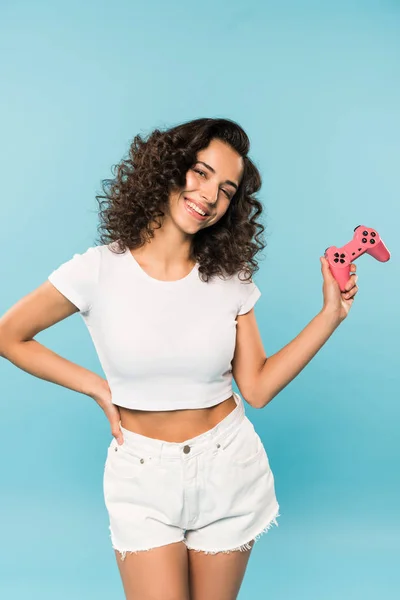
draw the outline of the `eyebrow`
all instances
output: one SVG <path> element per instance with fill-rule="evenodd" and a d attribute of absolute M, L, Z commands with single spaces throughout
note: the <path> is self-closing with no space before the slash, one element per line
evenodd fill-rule
<path fill-rule="evenodd" d="M 196 162 L 202 164 L 206 167 L 213 173 L 215 174 L 216 172 L 212 167 L 203 161 L 198 161 Z M 238 190 L 238 185 L 232 181 L 228 180 L 226 180 L 225 183 L 229 184 L 232 186 L 237 190 Z"/>

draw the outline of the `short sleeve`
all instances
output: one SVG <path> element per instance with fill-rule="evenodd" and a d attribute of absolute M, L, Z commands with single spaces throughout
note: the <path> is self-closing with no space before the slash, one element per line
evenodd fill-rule
<path fill-rule="evenodd" d="M 81 313 L 85 313 L 89 311 L 93 302 L 96 292 L 99 274 L 100 260 L 100 251 L 98 246 L 96 247 L 91 247 L 83 253 L 75 253 L 71 259 L 63 263 L 48 276 L 48 280 L 69 300 L 78 308 Z"/>
<path fill-rule="evenodd" d="M 239 279 L 238 278 L 239 283 L 240 297 L 240 305 L 238 315 L 242 315 L 245 314 L 251 310 L 261 295 L 261 292 L 255 283 L 251 279 L 250 282 L 245 282 Z"/>

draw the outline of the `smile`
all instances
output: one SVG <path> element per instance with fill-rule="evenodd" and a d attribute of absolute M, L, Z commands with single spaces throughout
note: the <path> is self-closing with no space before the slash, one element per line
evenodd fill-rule
<path fill-rule="evenodd" d="M 198 220 L 203 221 L 207 219 L 208 215 L 203 212 L 194 202 L 190 201 L 185 198 L 184 201 L 185 207 L 187 212 L 192 216 Z"/>

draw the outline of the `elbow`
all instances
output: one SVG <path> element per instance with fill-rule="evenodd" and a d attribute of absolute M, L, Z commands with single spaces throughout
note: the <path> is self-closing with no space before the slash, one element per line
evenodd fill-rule
<path fill-rule="evenodd" d="M 8 335 L 7 337 L 0 329 L 0 358 L 3 358 L 8 359 L 11 348 L 12 350 L 17 345 L 26 340 L 10 340 Z"/>
<path fill-rule="evenodd" d="M 273 398 L 266 386 L 266 381 L 265 368 L 267 361 L 266 357 L 261 367 L 257 372 L 255 377 L 250 396 L 251 396 L 251 406 L 258 409 L 264 408 Z"/>
<path fill-rule="evenodd" d="M 5 337 L 2 331 L 0 329 L 0 358 L 5 358 L 5 350 L 6 342 Z"/>
<path fill-rule="evenodd" d="M 4 358 L 7 359 L 7 352 L 8 344 L 4 343 L 4 340 L 0 340 L 0 358 Z"/>
<path fill-rule="evenodd" d="M 268 397 L 264 395 L 262 398 L 254 398 L 253 401 L 252 405 L 254 408 L 261 409 L 265 407 L 273 398 L 268 396 Z"/>
<path fill-rule="evenodd" d="M 253 404 L 254 408 L 261 409 L 268 405 L 272 400 L 274 396 L 265 393 L 261 396 L 260 394 L 258 397 L 254 398 L 254 400 Z"/>

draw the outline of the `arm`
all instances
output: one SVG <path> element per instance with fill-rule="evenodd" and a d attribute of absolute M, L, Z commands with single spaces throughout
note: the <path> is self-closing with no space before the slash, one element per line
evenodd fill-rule
<path fill-rule="evenodd" d="M 279 351 L 266 359 L 262 366 L 257 372 L 253 380 L 253 405 L 259 408 L 263 408 L 285 387 L 293 380 L 310 361 L 330 337 L 342 321 L 335 312 L 322 309 L 296 337 Z"/>
<path fill-rule="evenodd" d="M 98 375 L 60 356 L 32 338 L 39 332 L 62 320 L 78 311 L 77 307 L 66 298 L 48 281 L 20 300 L 3 315 L 0 320 L 0 356 L 5 358 L 21 369 L 35 376 L 78 392 L 94 397 L 96 391 L 103 388 L 107 381 Z"/>

